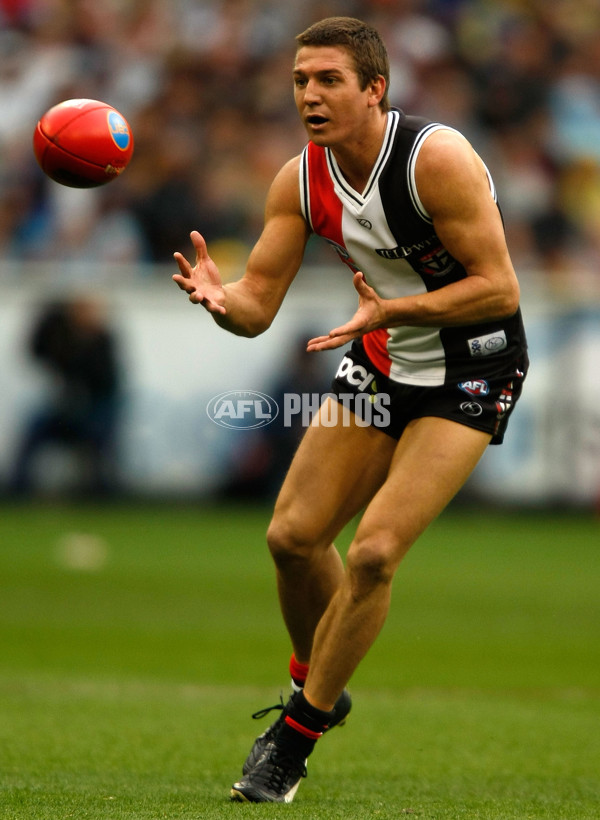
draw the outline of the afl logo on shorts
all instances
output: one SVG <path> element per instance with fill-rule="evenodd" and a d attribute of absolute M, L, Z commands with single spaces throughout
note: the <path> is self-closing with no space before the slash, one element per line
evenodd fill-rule
<path fill-rule="evenodd" d="M 108 121 L 109 131 L 113 140 L 118 148 L 123 151 L 128 149 L 130 142 L 130 134 L 128 126 L 124 119 L 115 111 L 110 111 L 108 114 Z"/>
<path fill-rule="evenodd" d="M 484 396 L 489 394 L 489 387 L 487 382 L 482 379 L 476 379 L 458 383 L 458 388 L 472 396 Z"/>

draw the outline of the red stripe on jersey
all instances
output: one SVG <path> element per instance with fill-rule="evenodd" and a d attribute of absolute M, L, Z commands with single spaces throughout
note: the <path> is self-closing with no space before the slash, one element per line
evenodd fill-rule
<path fill-rule="evenodd" d="M 354 272 L 358 269 L 350 257 L 344 241 L 342 226 L 343 205 L 335 191 L 333 181 L 330 174 L 325 149 L 309 141 L 307 148 L 307 157 L 309 192 L 309 201 L 307 205 L 312 226 L 316 234 L 335 243 L 340 257 Z M 377 368 L 387 376 L 391 368 L 391 361 L 387 351 L 387 343 L 389 336 L 385 329 L 379 329 L 365 335 L 363 339 L 366 352 Z"/>
<path fill-rule="evenodd" d="M 309 141 L 308 146 L 308 161 L 310 204 L 310 216 L 313 228 L 317 234 L 333 241 L 340 246 L 345 247 L 342 229 L 342 216 L 343 206 L 341 201 L 336 194 L 328 168 L 325 149 Z"/>
<path fill-rule="evenodd" d="M 391 360 L 387 348 L 389 333 L 385 328 L 380 328 L 363 335 L 363 343 L 365 351 L 372 362 L 384 375 L 389 376 L 391 368 Z"/>

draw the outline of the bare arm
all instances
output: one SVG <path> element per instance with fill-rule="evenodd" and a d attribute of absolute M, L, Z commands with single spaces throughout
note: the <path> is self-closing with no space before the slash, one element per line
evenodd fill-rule
<path fill-rule="evenodd" d="M 469 324 L 507 317 L 515 313 L 519 303 L 519 286 L 509 255 L 500 214 L 491 192 L 483 163 L 466 140 L 454 132 L 442 130 L 433 134 L 424 144 L 416 166 L 416 183 L 422 202 L 432 219 L 436 233 L 443 245 L 466 269 L 467 277 L 446 287 L 414 298 L 414 304 L 406 304 L 401 312 L 406 314 L 404 324 L 449 325 Z"/>
<path fill-rule="evenodd" d="M 283 167 L 273 182 L 267 198 L 263 231 L 248 260 L 245 273 L 238 281 L 223 285 L 216 265 L 209 257 L 204 240 L 197 232 L 192 232 L 191 238 L 196 251 L 196 262 L 193 267 L 180 253 L 173 254 L 181 271 L 172 278 L 180 288 L 188 293 L 191 302 L 203 305 L 221 327 L 237 335 L 252 337 L 264 332 L 271 324 L 302 261 L 309 230 L 301 213 L 298 180 L 299 158 L 295 157 Z"/>
<path fill-rule="evenodd" d="M 419 155 L 415 171 L 417 188 L 422 202 L 432 219 L 436 233 L 443 245 L 466 269 L 466 278 L 431 292 L 388 300 L 381 299 L 366 283 L 362 274 L 355 274 L 354 284 L 359 296 L 359 307 L 353 318 L 346 324 L 330 332 L 329 336 L 310 340 L 309 350 L 317 350 L 339 346 L 373 329 L 403 325 L 426 326 L 466 325 L 511 316 L 517 311 L 519 299 L 519 287 L 506 244 L 500 214 L 491 194 L 483 163 L 466 140 L 455 132 L 440 130 L 431 135 L 424 144 Z"/>

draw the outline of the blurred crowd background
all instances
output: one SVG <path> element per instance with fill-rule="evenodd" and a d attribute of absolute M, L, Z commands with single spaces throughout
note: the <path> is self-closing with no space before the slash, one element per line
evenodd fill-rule
<path fill-rule="evenodd" d="M 274 0 L 0 0 L 0 259 L 135 262 L 169 262 L 174 249 L 187 248 L 189 229 L 198 226 L 221 253 L 242 256 L 261 228 L 265 192 L 277 169 L 305 143 L 293 104 L 290 74 L 295 35 L 318 18 L 338 14 L 358 16 L 376 25 L 385 37 L 392 63 L 391 100 L 397 106 L 462 129 L 485 158 L 499 187 L 514 262 L 523 275 L 532 270 L 545 272 L 561 286 L 598 289 L 600 249 L 600 4 L 595 0 L 366 0 L 306 0 L 297 4 Z M 36 120 L 52 104 L 79 96 L 109 101 L 128 118 L 135 135 L 135 160 L 117 185 L 84 194 L 62 189 L 42 177 L 31 153 L 31 136 Z"/>
<path fill-rule="evenodd" d="M 201 229 L 225 275 L 236 272 L 262 227 L 265 194 L 276 171 L 306 143 L 292 98 L 291 70 L 297 34 L 317 19 L 338 14 L 357 16 L 375 25 L 384 37 L 391 58 L 391 104 L 457 128 L 469 138 L 489 166 L 498 188 L 513 260 L 525 292 L 530 282 L 544 282 L 545 292 L 559 305 L 600 305 L 600 4 L 595 0 L 307 0 L 294 3 L 267 0 L 0 0 L 0 294 L 32 279 L 48 283 L 48 300 L 58 271 L 69 271 L 69 282 L 82 287 L 111 282 L 117 270 L 149 283 L 163 281 L 174 250 L 189 251 L 189 231 Z M 135 137 L 134 158 L 124 175 L 106 187 L 83 191 L 65 188 L 45 178 L 35 161 L 30 143 L 36 122 L 48 107 L 67 98 L 98 98 L 115 106 L 128 119 Z M 306 262 L 317 267 L 334 261 L 326 243 L 310 243 Z M 558 323 L 563 340 L 576 332 L 579 314 L 571 312 Z M 600 420 L 594 415 L 589 424 L 595 448 L 600 440 Z M 581 450 L 591 453 L 589 440 Z"/>

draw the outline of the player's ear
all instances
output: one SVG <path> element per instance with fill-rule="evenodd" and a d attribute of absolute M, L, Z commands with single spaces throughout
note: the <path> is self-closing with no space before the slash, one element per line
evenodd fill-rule
<path fill-rule="evenodd" d="M 369 86 L 368 84 L 369 96 L 368 103 L 369 107 L 373 107 L 379 105 L 384 96 L 386 89 L 386 79 L 381 75 L 377 75 L 377 77 L 370 81 Z"/>

